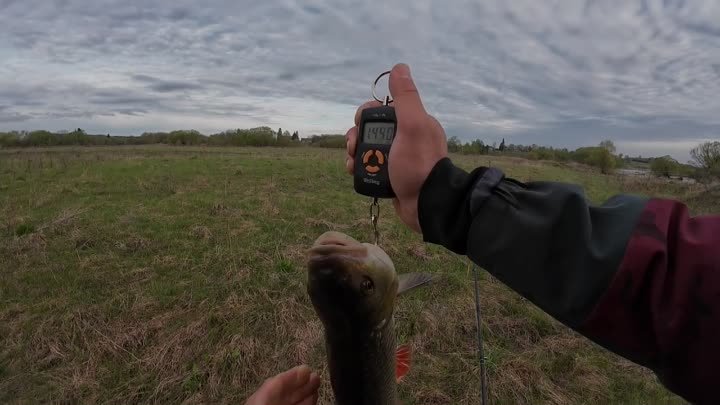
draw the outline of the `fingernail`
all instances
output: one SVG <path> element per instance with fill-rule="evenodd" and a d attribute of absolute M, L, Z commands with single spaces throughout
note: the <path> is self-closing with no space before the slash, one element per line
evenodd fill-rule
<path fill-rule="evenodd" d="M 396 70 L 396 74 L 401 78 L 409 78 L 411 77 L 409 68 L 406 64 L 402 63 L 401 63 L 397 65 Z"/>

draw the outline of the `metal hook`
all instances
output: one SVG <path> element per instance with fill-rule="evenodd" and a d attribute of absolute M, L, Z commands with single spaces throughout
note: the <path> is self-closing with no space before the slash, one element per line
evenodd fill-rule
<path fill-rule="evenodd" d="M 378 245 L 379 241 L 379 231 L 377 225 L 380 213 L 380 207 L 378 203 L 378 199 L 374 198 L 372 203 L 370 207 L 370 213 L 371 221 L 373 228 L 375 241 L 375 245 Z"/>
<path fill-rule="evenodd" d="M 386 105 L 390 104 L 393 100 L 390 94 L 387 94 L 389 95 L 385 97 L 385 100 L 382 100 L 377 97 L 375 90 L 377 83 L 381 77 L 385 75 L 389 75 L 392 71 L 388 71 L 381 73 L 375 80 L 372 86 L 372 94 L 374 99 Z"/>

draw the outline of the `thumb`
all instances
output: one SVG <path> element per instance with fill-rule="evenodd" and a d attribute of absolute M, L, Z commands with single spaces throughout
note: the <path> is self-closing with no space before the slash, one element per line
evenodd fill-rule
<path fill-rule="evenodd" d="M 389 79 L 389 87 L 392 98 L 399 116 L 398 118 L 403 117 L 402 119 L 414 119 L 420 114 L 425 114 L 425 110 L 418 91 L 412 79 L 409 67 L 405 64 L 400 63 L 395 65 L 391 71 Z"/>

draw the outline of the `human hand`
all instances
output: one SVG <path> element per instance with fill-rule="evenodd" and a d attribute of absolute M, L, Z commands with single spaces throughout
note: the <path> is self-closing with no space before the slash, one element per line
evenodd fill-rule
<path fill-rule="evenodd" d="M 301 365 L 267 379 L 255 393 L 246 401 L 245 405 L 316 405 L 318 400 L 318 389 L 320 385 L 319 377 L 306 366 Z"/>
<path fill-rule="evenodd" d="M 438 121 L 426 112 L 417 89 L 411 77 L 409 67 L 404 64 L 396 64 L 391 71 L 389 79 L 389 86 L 397 119 L 397 130 L 388 158 L 389 180 L 396 196 L 393 200 L 394 207 L 401 220 L 416 232 L 421 233 L 418 216 L 418 199 L 421 188 L 436 163 L 447 155 L 447 142 L 444 130 Z M 354 159 L 357 142 L 359 120 L 363 109 L 380 106 L 379 102 L 372 100 L 361 105 L 355 113 L 355 126 L 346 132 L 346 169 L 352 175 L 354 171 Z"/>

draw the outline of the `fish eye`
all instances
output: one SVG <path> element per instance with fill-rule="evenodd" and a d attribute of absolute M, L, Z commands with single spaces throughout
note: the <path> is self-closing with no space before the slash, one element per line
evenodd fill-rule
<path fill-rule="evenodd" d="M 365 294 L 369 294 L 373 292 L 374 286 L 372 280 L 366 277 L 361 283 L 361 287 L 363 291 Z"/>

